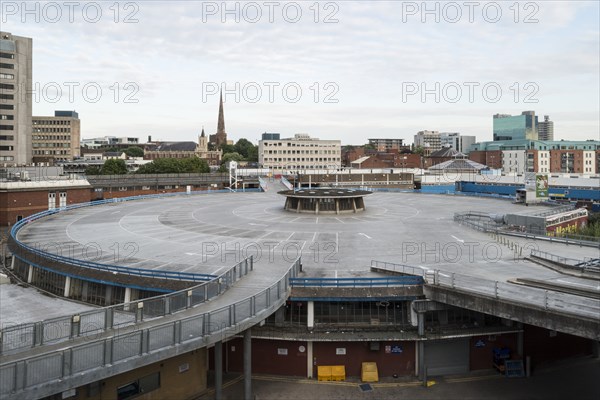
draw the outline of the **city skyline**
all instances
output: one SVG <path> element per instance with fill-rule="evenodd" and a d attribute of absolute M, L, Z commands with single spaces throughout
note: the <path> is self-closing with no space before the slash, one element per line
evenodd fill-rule
<path fill-rule="evenodd" d="M 220 3 L 178 2 L 168 7 L 163 3 L 119 3 L 118 10 L 102 3 L 102 18 L 93 24 L 90 10 L 75 9 L 71 23 L 65 8 L 58 22 L 52 22 L 51 10 L 39 9 L 39 18 L 2 6 L 3 30 L 33 38 L 33 115 L 51 115 L 56 109 L 76 109 L 82 117 L 82 137 L 119 136 L 153 137 L 157 140 L 187 140 L 198 135 L 204 125 L 208 134 L 216 132 L 219 91 L 223 87 L 229 137 L 234 141 L 244 137 L 256 143 L 263 132 L 279 132 L 285 137 L 304 132 L 322 139 L 341 139 L 343 144 L 366 144 L 368 137 L 398 137 L 408 142 L 420 130 L 457 131 L 464 135 L 475 135 L 478 141 L 492 140 L 492 115 L 496 113 L 519 114 L 525 110 L 535 110 L 538 115 L 551 115 L 555 123 L 555 138 L 569 140 L 597 139 L 600 128 L 598 90 L 598 4 L 594 2 L 567 2 L 535 3 L 538 9 L 527 9 L 522 1 L 518 17 L 508 4 L 502 3 L 502 18 L 494 23 L 477 9 L 470 24 L 465 13 L 457 24 L 450 22 L 451 16 L 444 3 L 439 3 L 439 19 L 408 7 L 412 2 L 367 4 L 356 2 L 301 4 L 302 17 L 294 23 L 292 10 L 285 15 L 280 12 L 287 3 L 281 3 L 270 24 L 264 3 L 257 3 L 261 19 L 254 23 L 245 3 L 229 3 L 234 14 L 221 15 Z M 488 101 L 480 89 L 487 84 L 493 91 L 496 85 L 504 90 L 499 102 Z M 303 91 L 297 103 L 285 98 L 282 88 L 287 87 L 291 96 L 298 87 Z M 95 88 L 102 87 L 102 96 L 93 103 Z M 473 88 L 474 102 L 468 101 L 469 88 Z M 427 94 L 423 102 L 421 89 L 438 92 Z M 457 86 L 463 94 L 455 104 Z M 524 23 L 528 15 L 538 23 Z M 256 103 L 257 88 L 263 92 Z M 527 96 L 538 103 L 525 102 Z M 82 87 L 88 87 L 87 99 Z"/>

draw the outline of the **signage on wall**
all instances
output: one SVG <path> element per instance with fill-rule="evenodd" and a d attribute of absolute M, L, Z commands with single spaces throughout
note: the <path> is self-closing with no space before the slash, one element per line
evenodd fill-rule
<path fill-rule="evenodd" d="M 484 340 L 480 339 L 475 343 L 475 347 L 482 348 L 480 347 L 485 347 L 485 343 Z"/>
<path fill-rule="evenodd" d="M 391 347 L 390 345 L 386 345 L 384 349 L 385 349 L 385 353 L 387 354 L 391 353 Z"/>
<path fill-rule="evenodd" d="M 286 355 L 287 357 L 288 353 L 288 349 L 286 348 L 278 348 L 277 350 L 277 354 L 280 355 Z"/>
<path fill-rule="evenodd" d="M 304 353 L 306 349 L 305 346 L 301 346 L 303 345 L 299 346 L 298 350 L 300 351 L 298 352 Z"/>
<path fill-rule="evenodd" d="M 398 354 L 403 352 L 403 350 L 402 346 L 398 345 L 393 345 L 391 349 L 391 353 L 394 354 Z"/>
<path fill-rule="evenodd" d="M 346 348 L 336 348 L 336 355 L 346 355 Z"/>

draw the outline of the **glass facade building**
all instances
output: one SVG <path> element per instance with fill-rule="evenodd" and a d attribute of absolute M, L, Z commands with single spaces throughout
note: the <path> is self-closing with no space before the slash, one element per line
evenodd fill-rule
<path fill-rule="evenodd" d="M 538 138 L 537 131 L 538 119 L 533 111 L 525 111 L 520 115 L 514 116 L 499 114 L 494 115 L 493 120 L 493 140 L 496 141 L 523 140 L 537 140 Z"/>

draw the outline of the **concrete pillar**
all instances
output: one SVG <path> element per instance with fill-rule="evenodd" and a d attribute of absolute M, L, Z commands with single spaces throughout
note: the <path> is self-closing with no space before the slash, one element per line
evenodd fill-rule
<path fill-rule="evenodd" d="M 517 338 L 517 351 L 518 355 L 522 357 L 523 355 L 523 344 L 524 334 L 523 332 L 519 332 Z"/>
<path fill-rule="evenodd" d="M 336 213 L 337 214 L 339 214 L 339 199 L 335 199 Z"/>
<path fill-rule="evenodd" d="M 215 366 L 215 400 L 222 400 L 223 367 L 222 346 L 222 341 L 217 341 L 214 348 Z"/>
<path fill-rule="evenodd" d="M 131 301 L 131 288 L 127 287 L 125 289 L 124 299 L 124 303 L 127 303 Z"/>
<path fill-rule="evenodd" d="M 244 400 L 252 400 L 252 389 L 251 385 L 252 373 L 251 367 L 252 363 L 251 356 L 251 330 L 249 327 L 244 333 L 243 340 L 244 358 L 243 362 L 244 370 Z"/>
<path fill-rule="evenodd" d="M 33 266 L 31 265 L 29 265 L 28 274 L 27 283 L 31 283 L 32 282 L 33 274 Z"/>
<path fill-rule="evenodd" d="M 424 336 L 425 324 L 425 313 L 421 312 L 419 312 L 418 314 L 417 312 L 418 324 L 418 335 L 420 336 Z"/>
<path fill-rule="evenodd" d="M 285 321 L 285 308 L 283 307 L 281 307 L 277 309 L 275 313 L 275 325 L 279 327 L 283 326 Z"/>
<path fill-rule="evenodd" d="M 105 305 L 107 306 L 111 304 L 112 304 L 112 291 L 113 287 L 110 285 L 106 285 L 105 296 Z"/>
<path fill-rule="evenodd" d="M 64 288 L 63 297 L 68 298 L 70 294 L 71 278 L 68 276 L 66 276 Z"/>
<path fill-rule="evenodd" d="M 316 209 L 315 213 L 318 214 L 319 214 L 319 202 L 317 198 L 316 205 Z"/>
<path fill-rule="evenodd" d="M 424 341 L 419 341 L 417 345 L 417 365 L 418 377 L 421 381 L 425 376 L 425 372 L 424 359 L 425 358 Z"/>
<path fill-rule="evenodd" d="M 307 378 L 313 378 L 313 342 L 311 341 L 307 341 Z"/>
<path fill-rule="evenodd" d="M 310 329 L 314 328 L 314 301 L 308 301 L 307 308 L 307 328 Z"/>

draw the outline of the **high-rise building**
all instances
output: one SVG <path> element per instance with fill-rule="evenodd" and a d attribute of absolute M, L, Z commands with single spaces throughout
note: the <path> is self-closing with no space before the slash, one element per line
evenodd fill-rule
<path fill-rule="evenodd" d="M 447 133 L 449 132 L 440 133 L 441 147 L 450 147 L 461 153 L 468 154 L 470 150 L 471 145 L 477 141 L 475 136 L 462 135 L 457 132 Z"/>
<path fill-rule="evenodd" d="M 423 156 L 428 156 L 437 151 L 441 149 L 441 134 L 437 131 L 421 131 L 414 135 L 414 148 L 423 147 Z"/>
<path fill-rule="evenodd" d="M 218 119 L 217 132 L 209 137 L 209 141 L 217 150 L 221 145 L 227 144 L 227 134 L 225 130 L 223 103 L 222 93 L 221 91 L 220 99 Z"/>
<path fill-rule="evenodd" d="M 548 115 L 544 115 L 544 121 L 538 123 L 538 136 L 539 140 L 546 141 L 554 141 L 554 123 L 550 119 Z"/>
<path fill-rule="evenodd" d="M 524 111 L 521 115 L 515 116 L 504 114 L 495 114 L 493 117 L 493 140 L 496 141 L 519 140 L 538 140 L 538 135 L 537 131 L 538 119 L 534 111 Z"/>
<path fill-rule="evenodd" d="M 32 160 L 31 126 L 32 110 L 32 38 L 17 36 L 3 30 L 0 34 L 0 165 L 21 165 L 30 164 Z"/>
<path fill-rule="evenodd" d="M 55 111 L 54 117 L 50 116 L 32 116 L 32 161 L 35 163 L 46 163 L 53 164 L 60 161 L 71 161 L 80 157 L 80 147 L 81 125 L 77 112 L 73 111 Z"/>

